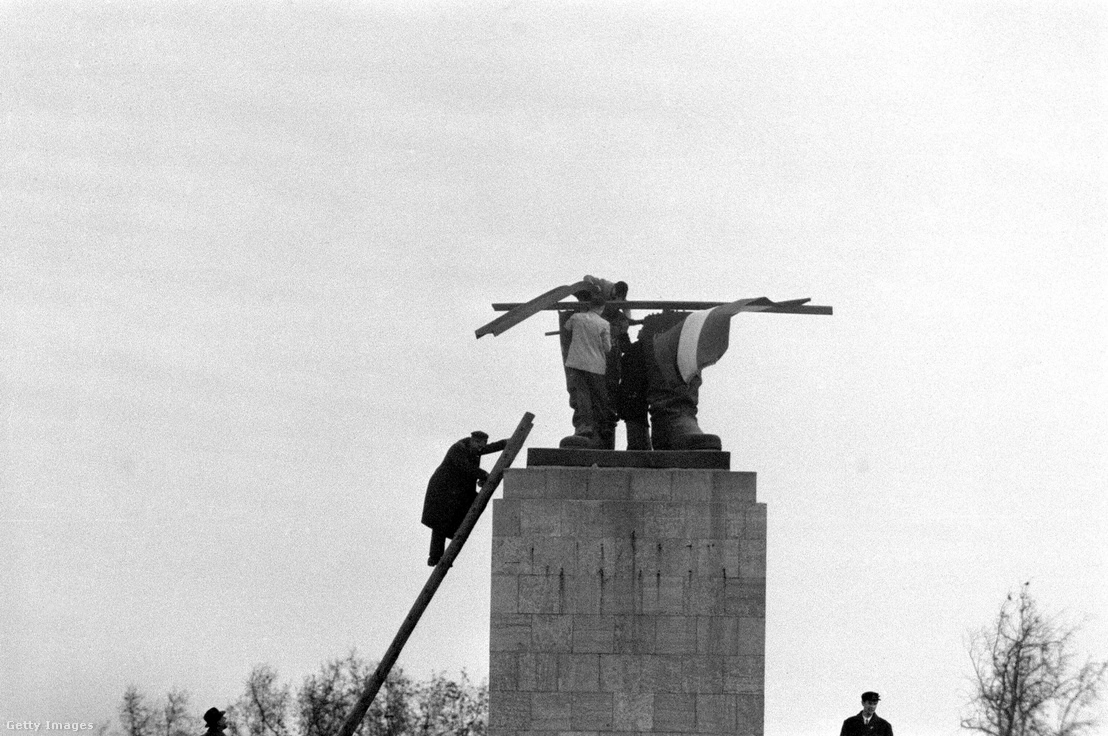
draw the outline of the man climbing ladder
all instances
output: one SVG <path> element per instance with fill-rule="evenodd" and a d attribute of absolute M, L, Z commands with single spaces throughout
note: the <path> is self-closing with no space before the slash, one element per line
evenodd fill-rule
<path fill-rule="evenodd" d="M 489 444 L 487 432 L 475 431 L 469 436 L 453 444 L 431 478 L 426 492 L 421 522 L 432 530 L 429 557 L 426 564 L 433 567 L 438 564 L 444 552 L 446 539 L 452 538 L 460 526 L 477 495 L 475 484 L 487 481 L 488 475 L 480 466 L 481 456 L 504 450 L 508 440 L 502 440 Z"/>
<path fill-rule="evenodd" d="M 527 411 L 507 442 L 504 450 L 482 484 L 480 492 L 470 507 L 465 517 L 402 624 L 389 648 L 382 658 L 360 697 L 351 710 L 337 736 L 352 736 L 364 718 L 378 691 L 390 672 L 405 644 L 484 510 L 500 482 L 504 471 L 510 466 L 531 431 L 534 415 Z"/>

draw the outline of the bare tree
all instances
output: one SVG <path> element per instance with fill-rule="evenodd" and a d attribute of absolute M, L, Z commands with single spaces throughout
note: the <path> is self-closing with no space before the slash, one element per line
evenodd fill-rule
<path fill-rule="evenodd" d="M 416 721 L 411 736 L 483 736 L 487 733 L 488 695 L 487 684 L 473 685 L 464 669 L 459 681 L 454 681 L 441 674 L 432 674 L 431 679 L 418 685 L 416 689 Z"/>
<path fill-rule="evenodd" d="M 412 682 L 400 668 L 394 666 L 390 671 L 376 697 L 369 709 L 363 722 L 362 736 L 410 736 L 415 721 L 414 706 L 415 688 Z M 375 665 L 367 668 L 370 674 L 375 670 Z M 364 690 L 364 684 L 358 691 Z"/>
<path fill-rule="evenodd" d="M 133 685 L 129 685 L 124 693 L 120 709 L 120 719 L 123 736 L 155 736 L 155 720 L 154 713 L 146 701 L 146 697 Z"/>
<path fill-rule="evenodd" d="M 973 668 L 971 679 L 974 691 L 961 727 L 992 736 L 1079 736 L 1092 730 L 1097 722 L 1094 711 L 1108 675 L 1108 661 L 1087 660 L 1079 667 L 1073 647 L 1079 627 L 1067 625 L 1040 612 L 1025 583 L 1017 596 L 1009 594 L 993 624 L 972 634 L 967 645 Z"/>
<path fill-rule="evenodd" d="M 325 663 L 319 672 L 306 678 L 294 696 L 289 685 L 280 683 L 276 670 L 267 665 L 255 665 L 245 682 L 245 691 L 228 710 L 228 736 L 331 736 L 338 731 L 372 675 L 377 664 L 366 662 L 353 651 L 348 656 Z M 360 736 L 487 736 L 488 692 L 486 683 L 474 684 L 463 670 L 459 681 L 434 673 L 428 681 L 414 683 L 399 667 L 393 667 L 356 733 Z M 193 736 L 202 730 L 188 714 L 190 697 L 185 691 L 170 691 L 163 707 L 154 707 L 133 684 L 125 691 L 120 709 L 121 731 L 108 731 L 106 726 L 97 736 Z"/>
<path fill-rule="evenodd" d="M 257 665 L 251 671 L 246 682 L 246 690 L 232 708 L 233 736 L 289 736 L 290 732 L 287 721 L 292 700 L 289 684 L 279 685 L 276 671 L 268 665 Z"/>
<path fill-rule="evenodd" d="M 347 715 L 363 691 L 375 668 L 358 656 L 354 651 L 344 659 L 331 661 L 324 665 L 319 674 L 308 677 L 298 692 L 297 705 L 301 736 L 331 736 L 339 731 Z M 413 719 L 411 702 L 413 691 L 412 683 L 399 668 L 393 668 L 356 733 L 362 736 L 400 736 L 407 733 Z"/>
<path fill-rule="evenodd" d="M 158 732 L 162 736 L 188 736 L 198 729 L 188 714 L 189 704 L 189 694 L 183 690 L 171 690 L 166 697 L 166 703 L 162 709 Z"/>

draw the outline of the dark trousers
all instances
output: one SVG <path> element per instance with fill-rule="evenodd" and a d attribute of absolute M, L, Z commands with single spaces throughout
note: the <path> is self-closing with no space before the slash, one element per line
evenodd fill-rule
<path fill-rule="evenodd" d="M 432 530 L 429 554 L 429 559 L 437 562 L 444 554 L 446 542 L 446 536 L 440 532 Z"/>
<path fill-rule="evenodd" d="M 566 371 L 567 387 L 570 405 L 573 410 L 573 423 L 575 434 L 604 440 L 610 438 L 614 430 L 615 420 L 608 395 L 607 376 L 567 367 Z"/>

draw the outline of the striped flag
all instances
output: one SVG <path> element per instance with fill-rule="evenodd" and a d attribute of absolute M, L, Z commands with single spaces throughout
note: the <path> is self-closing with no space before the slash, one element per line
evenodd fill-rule
<path fill-rule="evenodd" d="M 766 311 L 779 305 L 764 297 L 740 300 L 709 309 L 692 312 L 685 319 L 654 338 L 655 357 L 658 365 L 669 379 L 687 383 L 704 368 L 717 362 L 727 350 L 729 342 L 729 325 L 732 317 L 740 312 Z"/>

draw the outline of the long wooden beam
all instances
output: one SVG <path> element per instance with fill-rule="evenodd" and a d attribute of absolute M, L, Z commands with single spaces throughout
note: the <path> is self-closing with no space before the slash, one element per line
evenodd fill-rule
<path fill-rule="evenodd" d="M 504 472 L 510 465 L 522 447 L 531 429 L 534 415 L 526 412 L 482 486 L 480 493 L 471 506 L 466 516 L 403 622 L 392 642 L 339 731 L 338 736 L 352 736 L 363 720 L 377 693 L 387 677 L 405 644 L 476 524 L 501 480 Z"/>
<path fill-rule="evenodd" d="M 651 310 L 697 311 L 721 306 L 730 302 L 706 301 L 670 301 L 645 300 L 641 301 L 611 301 L 606 304 L 619 308 Z M 755 310 L 748 310 L 776 313 L 821 315 L 832 315 L 832 306 L 809 305 L 804 302 L 811 301 L 806 299 L 787 302 L 781 302 Z M 587 302 L 567 301 L 545 306 L 534 311 L 576 311 L 588 309 Z M 520 303 L 492 303 L 493 311 L 505 312 L 521 306 Z"/>
<path fill-rule="evenodd" d="M 581 288 L 588 287 L 588 282 L 580 281 L 573 284 L 557 287 L 527 302 L 513 305 L 510 309 L 496 311 L 508 311 L 512 313 L 502 315 L 486 325 L 476 330 L 475 334 L 478 339 L 486 334 L 498 335 L 537 313 L 559 302 Z"/>

